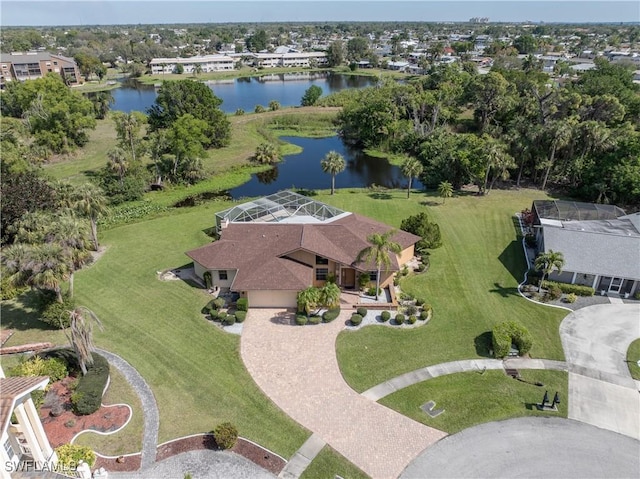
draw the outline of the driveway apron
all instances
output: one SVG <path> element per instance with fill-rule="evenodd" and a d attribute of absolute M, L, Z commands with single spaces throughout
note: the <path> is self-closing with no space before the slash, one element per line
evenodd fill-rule
<path fill-rule="evenodd" d="M 350 316 L 350 311 L 343 311 L 337 319 L 328 324 L 293 326 L 293 314 L 276 310 L 255 310 L 250 311 L 243 327 L 241 342 L 241 355 L 248 370 L 263 392 L 297 422 L 310 430 L 373 478 L 396 478 L 413 459 L 426 448 L 446 436 L 444 432 L 425 426 L 362 396 L 350 388 L 344 380 L 339 369 L 335 349 L 336 338 Z"/>

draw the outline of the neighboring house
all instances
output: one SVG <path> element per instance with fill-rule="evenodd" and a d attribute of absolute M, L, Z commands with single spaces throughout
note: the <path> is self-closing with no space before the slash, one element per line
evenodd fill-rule
<path fill-rule="evenodd" d="M 0 86 L 11 81 L 20 81 L 31 80 L 43 77 L 48 73 L 58 73 L 63 77 L 68 85 L 78 85 L 81 81 L 81 76 L 76 62 L 71 58 L 45 52 L 35 52 L 21 53 L 17 52 L 8 54 L 0 54 Z"/>
<path fill-rule="evenodd" d="M 623 209 L 616 206 L 565 201 L 540 200 L 533 202 L 532 211 L 534 216 L 533 225 L 537 229 L 536 236 L 539 251 L 558 251 L 563 253 L 565 264 L 561 273 L 555 271 L 549 276 L 551 280 L 593 287 L 598 292 L 624 294 L 632 295 L 640 289 L 640 213 L 626 215 Z"/>
<path fill-rule="evenodd" d="M 386 233 L 392 227 L 362 216 L 344 211 L 290 191 L 283 191 L 254 201 L 238 205 L 216 214 L 216 225 L 220 240 L 186 253 L 194 262 L 195 274 L 202 279 L 207 271 L 211 276 L 212 286 L 237 293 L 248 298 L 251 307 L 295 307 L 297 293 L 310 286 L 322 286 L 332 276 L 340 287 L 348 289 L 357 287 L 359 275 L 366 274 L 371 282 L 376 280 L 377 268 L 373 263 L 356 263 L 357 254 L 369 245 L 367 237 L 373 233 Z M 380 284 L 383 288 L 392 281 L 393 275 L 414 256 L 414 245 L 421 237 L 399 230 L 391 239 L 401 245 L 402 253 L 392 256 L 390 270 L 381 272 Z"/>
<path fill-rule="evenodd" d="M 235 61 L 231 56 L 225 55 L 207 55 L 205 56 L 198 56 L 186 58 L 155 58 L 151 60 L 150 65 L 152 74 L 167 74 L 174 73 L 178 64 L 182 65 L 184 69 L 184 73 L 191 74 L 195 72 L 195 66 L 199 64 L 203 73 L 218 71 L 226 71 L 234 69 Z"/>
<path fill-rule="evenodd" d="M 18 469 L 25 471 L 29 470 L 48 471 L 56 470 L 57 457 L 49 442 L 30 394 L 34 391 L 44 389 L 49 381 L 49 377 L 0 377 L 0 419 L 2 430 L 0 440 L 2 444 L 0 451 L 0 478 L 7 479 L 11 477 L 11 473 Z"/>

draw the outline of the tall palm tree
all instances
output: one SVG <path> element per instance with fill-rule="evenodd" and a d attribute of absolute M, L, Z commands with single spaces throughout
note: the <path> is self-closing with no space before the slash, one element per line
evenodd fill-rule
<path fill-rule="evenodd" d="M 102 331 L 102 323 L 93 311 L 83 306 L 79 306 L 69 312 L 70 324 L 68 330 L 65 330 L 65 334 L 77 356 L 83 376 L 87 374 L 87 365 L 93 364 L 92 352 L 95 348 L 93 342 L 93 325 L 95 322 Z"/>
<path fill-rule="evenodd" d="M 556 270 L 560 273 L 565 263 L 563 253 L 559 252 L 554 252 L 552 249 L 547 252 L 539 253 L 534 262 L 535 269 L 542 272 L 542 276 L 540 280 L 539 288 L 538 292 L 540 292 L 542 288 L 542 284 L 545 278 L 555 270 Z"/>
<path fill-rule="evenodd" d="M 129 164 L 125 151 L 119 147 L 115 147 L 107 152 L 108 162 L 108 166 L 109 170 L 113 171 L 118 175 L 120 186 L 123 187 L 123 183 L 124 177 L 126 173 L 129 168 Z"/>
<path fill-rule="evenodd" d="M 60 245 L 63 249 L 66 257 L 69 270 L 69 294 L 72 298 L 74 290 L 74 273 L 91 260 L 91 255 L 89 251 L 90 239 L 90 229 L 87 219 L 80 219 L 67 215 L 60 215 L 56 220 L 47 236 L 47 241 Z"/>
<path fill-rule="evenodd" d="M 99 245 L 97 231 L 97 222 L 99 217 L 107 215 L 109 212 L 107 205 L 107 200 L 101 188 L 91 183 L 84 183 L 75 188 L 72 198 L 74 211 L 82 217 L 89 219 L 91 227 L 91 235 L 94 251 L 98 251 Z"/>
<path fill-rule="evenodd" d="M 486 157 L 485 170 L 485 175 L 483 185 L 480 193 L 488 195 L 498 177 L 504 177 L 507 173 L 508 169 L 515 166 L 513 158 L 508 152 L 505 144 L 496 140 L 490 140 L 488 147 L 485 153 Z M 489 181 L 490 173 L 493 169 L 493 179 L 489 185 Z"/>
<path fill-rule="evenodd" d="M 378 299 L 380 286 L 380 278 L 382 267 L 387 271 L 391 265 L 391 253 L 398 254 L 402 251 L 400 244 L 391 240 L 391 237 L 397 232 L 393 229 L 381 234 L 375 233 L 368 236 L 367 239 L 371 245 L 360 251 L 356 259 L 356 263 L 373 261 L 376 265 L 377 269 L 376 286 L 376 300 Z"/>
<path fill-rule="evenodd" d="M 453 185 L 448 181 L 442 181 L 438 186 L 438 193 L 443 199 L 443 204 L 445 204 L 446 198 L 449 198 L 453 196 Z"/>
<path fill-rule="evenodd" d="M 321 166 L 323 171 L 332 175 L 331 195 L 334 195 L 335 189 L 335 176 L 346 169 L 346 163 L 344 159 L 340 154 L 335 151 L 330 151 L 321 161 Z"/>
<path fill-rule="evenodd" d="M 559 150 L 568 146 L 571 141 L 573 134 L 573 124 L 564 120 L 562 121 L 557 121 L 550 124 L 547 130 L 551 138 L 551 142 L 549 154 L 547 161 L 547 166 L 541 189 L 544 190 L 546 186 L 549 176 L 551 170 L 554 165 L 556 154 Z"/>
<path fill-rule="evenodd" d="M 411 197 L 410 196 L 410 192 L 412 184 L 412 179 L 419 176 L 423 171 L 423 166 L 415 157 L 409 157 L 402 163 L 401 168 L 402 174 L 408 178 L 407 198 Z"/>

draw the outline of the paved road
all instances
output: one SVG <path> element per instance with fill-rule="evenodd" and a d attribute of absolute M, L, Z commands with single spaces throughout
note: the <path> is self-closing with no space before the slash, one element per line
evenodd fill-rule
<path fill-rule="evenodd" d="M 635 438 L 640 440 L 640 397 L 637 383 L 631 378 L 626 361 L 626 352 L 631 342 L 640 337 L 640 305 L 611 304 L 588 307 L 572 313 L 563 320 L 560 327 L 560 334 L 567 362 L 569 366 L 569 418 L 581 421 Z"/>
<path fill-rule="evenodd" d="M 417 459 L 407 467 L 400 477 L 406 479 L 451 478 L 562 478 L 566 479 L 605 478 L 640 478 L 639 443 L 631 438 L 575 421 L 557 418 L 519 418 L 510 420 L 483 424 L 445 438 L 427 450 Z"/>
<path fill-rule="evenodd" d="M 261 389 L 292 418 L 315 433 L 321 440 L 327 443 L 375 479 L 396 478 L 412 460 L 428 446 L 433 444 L 446 435 L 444 432 L 428 427 L 361 396 L 349 387 L 343 379 L 338 366 L 335 350 L 335 340 L 351 313 L 347 309 L 332 323 L 301 327 L 292 325 L 293 314 L 280 314 L 275 310 L 261 310 L 253 309 L 244 323 L 241 341 L 241 355 L 248 370 Z"/>

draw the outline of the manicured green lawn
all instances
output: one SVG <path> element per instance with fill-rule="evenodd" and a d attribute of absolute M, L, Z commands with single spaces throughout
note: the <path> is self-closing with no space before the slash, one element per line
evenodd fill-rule
<path fill-rule="evenodd" d="M 504 371 L 488 370 L 482 374 L 478 372 L 468 372 L 443 376 L 408 387 L 380 400 L 380 403 L 426 425 L 445 431 L 452 434 L 469 427 L 483 423 L 525 416 L 554 417 L 567 417 L 567 409 L 568 373 L 559 371 L 537 370 L 521 370 L 520 374 L 525 383 L 505 375 Z M 545 391 L 548 391 L 548 398 L 551 403 L 557 390 L 561 401 L 557 412 L 541 412 L 534 406 L 542 401 Z M 419 408 L 430 400 L 435 401 L 437 409 L 444 409 L 443 413 L 433 419 Z M 543 387 L 535 386 L 536 382 L 544 383 Z"/>
<path fill-rule="evenodd" d="M 530 356 L 539 358 L 564 359 L 557 327 L 567 312 L 531 303 L 518 296 L 516 289 L 525 269 L 525 262 L 512 217 L 514 213 L 530 206 L 533 199 L 546 198 L 545 194 L 537 190 L 493 191 L 487 197 L 479 197 L 472 194 L 448 199 L 443 206 L 439 197 L 414 192 L 408 201 L 401 190 L 370 194 L 347 190 L 342 190 L 332 198 L 322 195 L 318 197 L 346 210 L 358 212 L 398 227 L 403 218 L 426 210 L 440 226 L 444 245 L 431 253 L 429 272 L 407 277 L 402 282 L 403 289 L 431 304 L 435 313 L 427 326 L 403 331 L 373 326 L 354 332 L 342 332 L 337 341 L 338 360 L 346 381 L 357 391 L 363 391 L 392 377 L 425 366 L 453 360 L 487 356 L 491 328 L 498 322 L 515 319 L 526 325 L 535 340 Z"/>
<path fill-rule="evenodd" d="M 143 419 L 142 406 L 138 396 L 124 377 L 117 369 L 112 368 L 110 372 L 110 383 L 102 402 L 108 405 L 125 403 L 131 407 L 133 412 L 130 421 L 123 429 L 113 434 L 101 435 L 89 432 L 83 434 L 76 439 L 75 444 L 87 446 L 104 455 L 115 456 L 139 452 L 142 447 Z"/>
<path fill-rule="evenodd" d="M 301 475 L 301 479 L 322 479 L 338 477 L 339 476 L 346 479 L 365 479 L 369 477 L 368 475 L 352 464 L 340 454 L 329 446 L 325 446 Z"/>
<path fill-rule="evenodd" d="M 628 349 L 627 354 L 627 362 L 631 376 L 636 380 L 640 380 L 640 367 L 637 362 L 640 361 L 640 339 L 636 339 L 636 340 L 632 342 Z"/>

